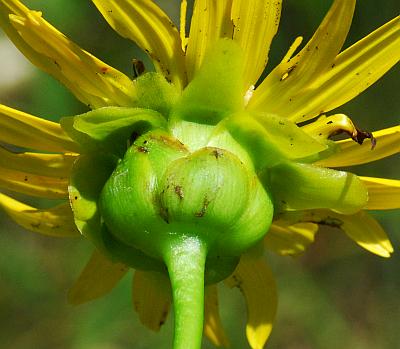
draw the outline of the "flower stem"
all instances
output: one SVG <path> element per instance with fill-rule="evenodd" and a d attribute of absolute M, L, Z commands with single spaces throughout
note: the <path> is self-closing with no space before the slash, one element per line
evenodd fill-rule
<path fill-rule="evenodd" d="M 206 244 L 198 238 L 192 237 L 183 237 L 171 244 L 169 249 L 164 254 L 164 259 L 167 266 L 170 277 L 173 294 L 173 298 L 175 321 L 174 338 L 173 349 L 200 349 L 202 339 L 204 312 L 204 271 L 207 252 Z"/>

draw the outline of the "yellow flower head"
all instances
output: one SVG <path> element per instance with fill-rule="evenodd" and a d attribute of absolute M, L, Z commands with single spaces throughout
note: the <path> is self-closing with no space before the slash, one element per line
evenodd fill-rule
<path fill-rule="evenodd" d="M 342 229 L 357 244 L 382 257 L 389 257 L 394 250 L 382 227 L 366 210 L 400 209 L 400 180 L 364 177 L 336 169 L 370 162 L 398 153 L 400 149 L 400 125 L 371 133 L 359 130 L 347 115 L 329 112 L 354 98 L 377 80 L 399 61 L 400 53 L 400 18 L 395 18 L 345 50 L 341 53 L 352 19 L 356 0 L 335 0 L 313 37 L 298 51 L 302 38 L 297 38 L 281 62 L 261 81 L 272 40 L 278 30 L 282 1 L 195 0 L 188 37 L 186 31 L 186 0 L 181 1 L 180 30 L 152 0 L 92 0 L 110 26 L 122 36 L 133 41 L 147 53 L 154 64 L 155 72 L 143 73 L 142 62 L 135 61 L 136 76 L 133 80 L 80 48 L 43 19 L 41 12 L 30 10 L 18 0 L 0 0 L 0 26 L 19 49 L 31 62 L 63 83 L 90 111 L 55 123 L 0 105 L 0 142 L 6 146 L 0 148 L 0 187 L 10 191 L 64 202 L 49 209 L 36 209 L 0 193 L 0 206 L 19 224 L 29 230 L 51 236 L 84 236 L 93 242 L 96 250 L 69 294 L 69 300 L 76 305 L 107 294 L 130 269 L 134 267 L 133 296 L 135 308 L 143 324 L 155 331 L 159 330 L 173 301 L 175 316 L 174 349 L 200 348 L 202 331 L 217 346 L 228 346 L 219 315 L 217 283 L 224 280 L 229 287 L 239 287 L 245 298 L 248 310 L 246 333 L 251 348 L 262 348 L 271 331 L 277 308 L 277 293 L 272 273 L 262 257 L 264 248 L 286 256 L 302 253 L 313 240 L 319 226 L 328 225 Z M 333 141 L 331 136 L 344 132 L 349 139 Z"/>

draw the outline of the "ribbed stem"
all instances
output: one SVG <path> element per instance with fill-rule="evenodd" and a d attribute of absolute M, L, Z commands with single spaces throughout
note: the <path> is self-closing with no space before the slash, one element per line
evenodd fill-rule
<path fill-rule="evenodd" d="M 173 297 L 175 324 L 173 349 L 201 349 L 204 313 L 204 270 L 207 251 L 206 246 L 200 239 L 192 237 L 183 237 L 171 244 L 169 250 L 164 252 L 164 259 L 167 266 L 171 282 Z"/>

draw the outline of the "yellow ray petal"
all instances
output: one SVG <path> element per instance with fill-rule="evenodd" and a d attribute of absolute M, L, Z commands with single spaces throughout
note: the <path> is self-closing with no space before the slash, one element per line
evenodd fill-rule
<path fill-rule="evenodd" d="M 18 224 L 30 231 L 46 235 L 57 237 L 76 237 L 80 235 L 74 224 L 73 215 L 69 203 L 59 205 L 49 209 L 39 209 L 29 206 L 9 197 L 4 194 L 0 193 L 0 205 L 9 216 Z"/>
<path fill-rule="evenodd" d="M 278 29 L 280 19 L 282 0 L 264 1 L 266 0 L 233 0 L 231 16 L 234 27 L 233 38 L 242 48 L 244 52 L 244 74 L 245 84 L 244 89 L 247 91 L 250 86 L 256 83 L 263 71 L 267 63 L 271 42 Z"/>
<path fill-rule="evenodd" d="M 285 115 L 297 122 L 305 121 L 313 117 L 336 108 L 346 103 L 358 95 L 378 80 L 391 68 L 400 60 L 400 17 L 397 17 L 379 28 L 338 55 L 331 65 L 329 70 L 320 75 L 312 84 L 292 98 L 292 102 L 289 107 L 285 109 Z"/>
<path fill-rule="evenodd" d="M 248 106 L 250 109 L 259 109 L 283 116 L 292 117 L 293 104 L 297 106 L 297 96 L 303 89 L 307 90 L 312 83 L 322 74 L 330 68 L 332 63 L 342 47 L 350 27 L 355 5 L 355 0 L 336 0 L 333 4 L 323 21 L 313 36 L 300 53 L 288 61 L 284 61 L 276 67 L 273 71 L 262 83 L 256 90 Z M 298 116 L 297 112 L 294 116 Z"/>
<path fill-rule="evenodd" d="M 32 11 L 16 0 L 0 0 L 0 24 L 13 42 L 31 62 L 63 83 L 79 100 L 93 108 L 111 105 L 129 106 L 134 103 L 136 95 L 133 82 L 125 75 L 104 63 L 80 48 L 42 18 L 40 12 Z"/>
<path fill-rule="evenodd" d="M 177 29 L 166 14 L 151 0 L 92 0 L 103 16 L 114 30 L 120 35 L 133 41 L 140 47 L 147 52 L 152 59 L 157 71 L 163 74 L 168 81 L 172 81 L 175 85 L 181 88 L 185 86 L 186 82 L 184 63 L 184 54 L 181 47 L 181 41 L 179 33 Z"/>
<path fill-rule="evenodd" d="M 41 176 L 21 171 L 13 170 L 0 166 L 0 187 L 13 191 L 19 192 L 28 195 L 52 199 L 68 199 L 68 179 L 61 177 L 51 177 Z"/>
<path fill-rule="evenodd" d="M 111 261 L 99 252 L 100 251 L 95 250 L 80 275 L 78 279 L 71 288 L 68 293 L 68 300 L 71 304 L 78 305 L 101 297 L 109 293 L 129 270 L 128 267 L 121 263 L 115 263 Z"/>
<path fill-rule="evenodd" d="M 239 288 L 245 297 L 247 305 L 247 321 L 246 332 L 247 338 L 252 349 L 262 349 L 264 346 L 271 332 L 277 309 L 277 292 L 275 283 L 272 272 L 265 262 L 260 258 L 256 259 L 246 255 L 241 258 L 239 265 L 233 275 L 226 280 L 228 286 L 233 287 L 235 286 Z"/>
<path fill-rule="evenodd" d="M 217 285 L 212 285 L 205 288 L 205 302 L 204 325 L 204 333 L 207 337 L 215 346 L 220 347 L 229 347 L 229 340 L 226 335 L 221 322 L 219 311 L 218 292 Z"/>
<path fill-rule="evenodd" d="M 364 177 L 359 177 L 368 190 L 369 198 L 368 203 L 366 208 L 372 210 L 400 209 L 400 180 L 396 180 L 380 178 Z"/>
<path fill-rule="evenodd" d="M 390 128 L 374 132 L 373 135 L 376 140 L 376 145 L 373 149 L 370 142 L 365 142 L 361 145 L 350 139 L 348 139 L 336 142 L 340 149 L 339 151 L 328 158 L 316 162 L 315 164 L 326 167 L 343 167 L 362 164 L 381 159 L 400 152 L 400 126 L 396 126 Z"/>
<path fill-rule="evenodd" d="M 66 154 L 47 154 L 26 152 L 16 153 L 9 151 L 0 146 L 0 167 L 2 167 L 19 171 L 26 171 L 26 172 L 43 176 L 56 177 L 62 177 L 66 178 L 70 176 L 70 172 L 73 164 L 78 155 L 72 153 Z"/>
<path fill-rule="evenodd" d="M 187 0 L 181 0 L 180 15 L 180 35 L 181 41 L 182 51 L 186 52 L 187 41 L 186 30 L 186 26 L 187 6 Z"/>
<path fill-rule="evenodd" d="M 318 230 L 318 225 L 313 223 L 300 223 L 294 224 L 281 220 L 275 220 L 264 239 L 264 244 L 266 248 L 275 252 L 281 255 L 295 255 L 303 253 L 310 244 L 314 242 L 314 237 Z"/>
<path fill-rule="evenodd" d="M 360 246 L 369 251 L 382 257 L 389 257 L 393 251 L 392 245 L 384 230 L 375 219 L 364 211 L 361 211 L 352 215 L 343 215 L 332 211 L 324 210 L 313 210 L 300 213 L 301 218 L 297 219 L 304 222 L 311 222 L 336 227 L 342 230 L 353 240 Z"/>
<path fill-rule="evenodd" d="M 202 64 L 205 53 L 210 47 L 216 41 L 220 38 L 227 37 L 232 38 L 233 26 L 230 16 L 232 3 L 232 0 L 217 1 L 213 0 L 195 0 L 194 7 L 191 23 L 186 55 L 186 67 L 189 81 L 192 80 L 196 72 Z"/>
<path fill-rule="evenodd" d="M 68 137 L 61 128 L 59 124 L 30 115 L 25 113 L 5 106 L 0 103 L 0 142 L 2 142 L 21 147 L 30 148 L 38 150 L 51 151 L 56 152 L 75 151 L 79 150 L 77 144 Z"/>
<path fill-rule="evenodd" d="M 147 272 L 136 270 L 133 278 L 132 297 L 135 310 L 138 314 L 141 322 L 148 328 L 154 331 L 159 331 L 161 327 L 164 323 L 169 313 L 171 302 L 171 292 L 169 280 L 166 276 L 156 272 Z"/>

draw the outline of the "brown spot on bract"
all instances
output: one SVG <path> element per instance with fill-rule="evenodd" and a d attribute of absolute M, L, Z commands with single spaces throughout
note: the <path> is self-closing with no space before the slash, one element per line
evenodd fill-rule
<path fill-rule="evenodd" d="M 175 192 L 178 196 L 181 201 L 184 197 L 184 193 L 183 190 L 181 186 L 175 186 L 174 190 Z"/>
<path fill-rule="evenodd" d="M 137 146 L 138 151 L 142 153 L 148 153 L 149 151 L 149 149 L 148 148 L 143 146 L 139 146 L 138 148 Z"/>
<path fill-rule="evenodd" d="M 222 150 L 218 149 L 214 149 L 211 153 L 211 155 L 215 157 L 217 159 L 223 156 L 224 155 Z"/>
<path fill-rule="evenodd" d="M 203 205 L 200 211 L 196 213 L 195 212 L 195 216 L 199 218 L 204 217 L 204 216 L 206 213 L 208 206 L 210 203 L 210 202 L 206 196 L 203 201 Z"/>

